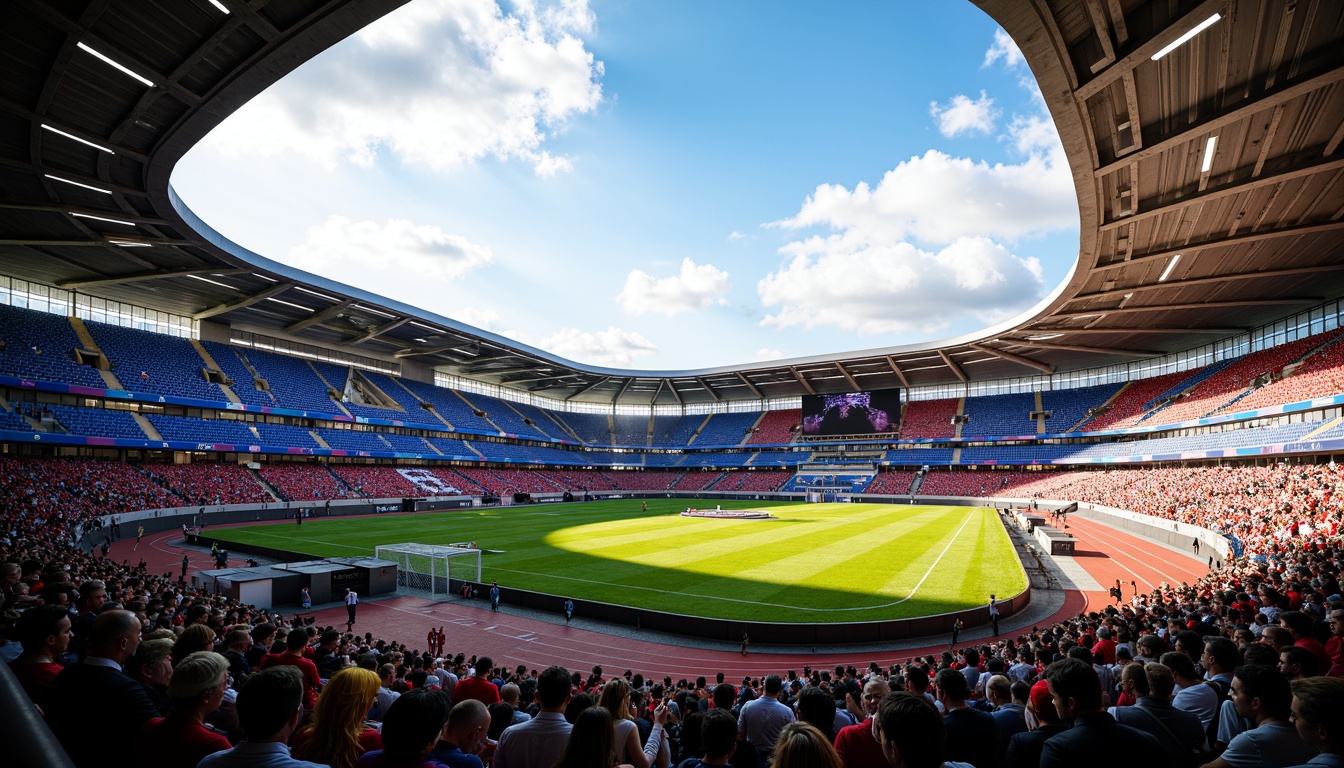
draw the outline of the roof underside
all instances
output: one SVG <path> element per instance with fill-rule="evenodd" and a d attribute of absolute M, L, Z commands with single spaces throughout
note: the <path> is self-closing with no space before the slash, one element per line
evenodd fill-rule
<path fill-rule="evenodd" d="M 975 0 L 1021 46 L 1056 123 L 1074 174 L 1081 226 L 1079 261 L 1069 280 L 1043 305 L 1003 327 L 951 341 L 700 371 L 644 372 L 581 366 L 435 315 L 261 259 L 217 235 L 174 199 L 167 181 L 177 160 L 223 118 L 303 62 L 403 3 L 395 0 L 227 0 L 234 13 L 224 15 L 207 0 L 17 0 L 0 9 L 0 274 L 385 360 L 400 360 L 561 400 L 628 405 L 677 405 L 1001 379 L 1132 361 L 1189 349 L 1344 295 L 1344 40 L 1344 3 L 1284 0 Z M 1223 19 L 1157 62 L 1152 55 L 1216 12 Z M 83 42 L 155 82 L 152 88 L 107 66 L 77 46 Z M 1210 170 L 1201 170 L 1207 141 L 1217 136 Z M 43 128 L 43 124 L 113 151 L 105 152 Z"/>

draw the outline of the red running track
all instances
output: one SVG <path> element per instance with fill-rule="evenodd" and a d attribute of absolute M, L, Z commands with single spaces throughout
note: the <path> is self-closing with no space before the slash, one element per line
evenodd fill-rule
<path fill-rule="evenodd" d="M 615 630 L 619 635 L 585 628 L 581 616 L 569 627 L 557 616 L 555 622 L 510 614 L 507 604 L 498 614 L 490 611 L 485 602 L 435 601 L 417 597 L 397 597 L 360 602 L 355 628 L 358 633 L 371 632 L 377 637 L 419 648 L 429 628 L 443 626 L 448 637 L 448 652 L 491 656 L 501 667 L 522 664 L 538 669 L 555 663 L 577 671 L 601 664 L 606 672 L 630 669 L 657 680 L 668 674 L 676 679 L 724 672 L 729 680 L 810 666 L 827 669 L 839 664 L 863 667 L 873 661 L 884 667 L 919 655 L 937 654 L 948 647 L 945 643 L 905 649 L 875 647 L 862 649 L 776 652 L 754 651 L 742 657 L 736 645 L 708 648 L 639 639 L 636 629 Z M 1104 588 L 1100 591 L 1068 590 L 1062 608 L 1039 624 L 1043 627 L 1085 612 L 1100 610 L 1111 601 L 1105 589 L 1119 578 L 1124 584 L 1126 597 L 1131 596 L 1130 580 L 1144 593 L 1163 583 L 1193 582 L 1208 570 L 1192 558 L 1117 529 L 1076 517 L 1068 518 L 1069 531 L 1077 538 L 1077 562 Z M 113 559 L 134 561 L 143 558 L 151 572 L 180 574 L 182 554 L 190 556 L 193 571 L 215 566 L 209 552 L 179 546 L 180 531 L 168 531 L 152 535 L 141 544 L 139 552 L 132 552 L 133 538 L 115 543 L 112 549 Z M 344 626 L 346 615 L 343 605 L 314 612 L 318 625 Z M 1030 628 L 1003 621 L 1004 635 L 1011 637 Z M 984 642 L 970 631 L 964 644 Z M 242 558 L 230 557 L 229 566 L 244 566 Z"/>

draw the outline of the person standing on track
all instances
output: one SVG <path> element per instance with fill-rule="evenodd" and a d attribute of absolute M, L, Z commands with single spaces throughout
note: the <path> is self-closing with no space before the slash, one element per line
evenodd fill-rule
<path fill-rule="evenodd" d="M 741 645 L 741 649 L 740 651 L 741 655 L 746 656 L 749 643 L 748 633 L 745 630 L 742 634 Z"/>
<path fill-rule="evenodd" d="M 189 559 L 188 555 L 184 554 L 181 564 L 182 567 L 181 580 L 185 582 L 189 565 Z"/>
<path fill-rule="evenodd" d="M 999 635 L 999 620 L 1000 614 L 995 594 L 991 594 L 989 599 L 988 610 L 989 616 L 993 631 L 995 636 Z"/>
<path fill-rule="evenodd" d="M 143 525 L 138 527 L 136 537 L 136 542 L 133 547 L 133 551 L 138 550 L 138 547 L 144 534 L 144 529 Z"/>
<path fill-rule="evenodd" d="M 564 611 L 567 625 L 571 621 L 574 610 L 574 604 L 571 598 L 566 598 L 564 605 Z"/>
<path fill-rule="evenodd" d="M 348 614 L 347 627 L 347 632 L 351 631 L 356 620 L 356 608 L 358 604 L 358 597 L 356 592 L 347 587 L 345 595 L 345 602 Z"/>
<path fill-rule="evenodd" d="M 500 595 L 500 591 L 497 584 L 497 581 L 492 581 L 492 586 L 489 592 L 490 603 L 492 611 L 499 611 Z"/>
<path fill-rule="evenodd" d="M 312 600 L 309 588 L 304 586 L 301 590 L 301 608 L 306 611 L 311 609 L 312 604 Z"/>

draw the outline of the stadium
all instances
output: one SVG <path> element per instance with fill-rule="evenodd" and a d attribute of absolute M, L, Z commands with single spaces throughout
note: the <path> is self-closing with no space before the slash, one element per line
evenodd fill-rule
<path fill-rule="evenodd" d="M 650 681 L 723 674 L 746 695 L 766 674 L 833 669 L 842 710 L 845 666 L 907 680 L 914 659 L 936 672 L 962 647 L 1005 662 L 1110 638 L 1185 630 L 1237 639 L 1263 605 L 1308 614 L 1332 675 L 1344 673 L 1339 636 L 1325 615 L 1344 606 L 1339 590 L 1344 440 L 1344 6 L 1239 0 L 973 0 L 1019 48 L 1064 148 L 1080 220 L 1076 261 L 1063 281 L 1025 314 L 951 339 L 735 365 L 660 371 L 590 365 L 248 250 L 192 211 L 169 180 L 182 158 L 240 107 L 317 56 L 403 6 L 403 0 L 208 0 L 24 3 L 0 9 L 4 82 L 0 218 L 0 485 L 6 497 L 0 554 L 8 660 L 38 652 L 19 644 L 21 615 L 52 603 L 68 606 L 82 659 L 97 615 L 119 607 L 139 614 L 144 632 L 184 636 L 183 619 L 209 624 L 219 653 L 241 627 L 335 628 L 342 653 L 382 661 L 401 643 L 396 682 L 440 668 L 455 679 L 454 654 L 491 657 L 505 680 L 549 667 L 631 669 Z M 108 717 L 93 739 L 71 734 L 89 713 L 32 706 L 31 677 L 1 672 L 0 703 L 12 724 L 0 741 L 21 765 L 90 765 L 87 743 L 136 747 L 139 726 Z M 425 631 L 447 626 L 447 646 L 424 655 Z"/>

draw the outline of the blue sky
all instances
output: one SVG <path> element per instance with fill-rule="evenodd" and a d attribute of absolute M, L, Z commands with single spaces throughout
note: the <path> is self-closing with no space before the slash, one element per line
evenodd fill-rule
<path fill-rule="evenodd" d="M 497 4 L 491 0 L 416 0 L 311 61 L 235 113 L 180 162 L 172 181 L 188 205 L 225 235 L 268 257 L 509 337 L 585 364 L 655 370 L 699 368 L 914 343 L 972 332 L 1027 310 L 1062 280 L 1077 255 L 1077 209 L 1067 165 L 1030 73 L 1002 31 L 969 2 L 858 2 L 837 4 L 606 0 Z"/>

